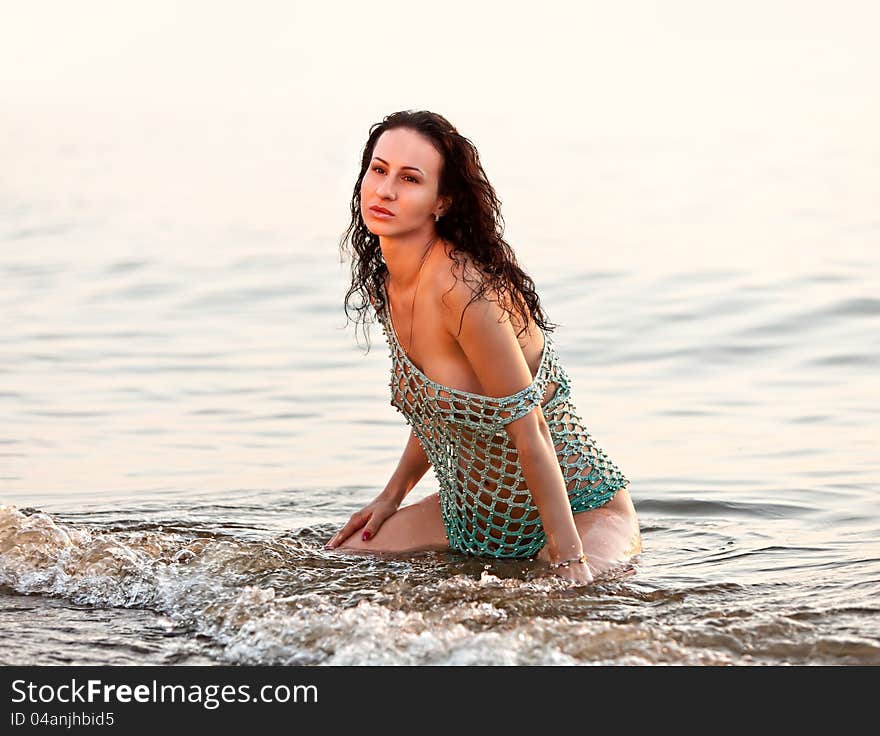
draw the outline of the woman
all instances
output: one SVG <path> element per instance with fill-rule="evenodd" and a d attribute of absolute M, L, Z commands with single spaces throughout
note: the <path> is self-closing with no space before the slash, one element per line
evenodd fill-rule
<path fill-rule="evenodd" d="M 498 200 L 482 169 L 475 146 L 441 116 L 427 111 L 393 113 L 371 129 L 351 205 L 352 221 L 341 243 L 351 242 L 353 282 L 345 302 L 357 291 L 368 298 L 380 320 L 392 355 L 391 402 L 411 426 L 411 435 L 397 468 L 383 491 L 330 539 L 325 547 L 392 552 L 450 550 L 494 557 L 538 557 L 560 576 L 583 584 L 641 551 L 640 529 L 624 476 L 588 436 L 570 400 L 570 382 L 560 364 L 532 281 L 519 267 L 513 252 L 501 236 L 503 229 Z M 432 465 L 442 491 L 401 509 L 399 504 Z M 365 297 L 357 311 L 369 308 Z"/>

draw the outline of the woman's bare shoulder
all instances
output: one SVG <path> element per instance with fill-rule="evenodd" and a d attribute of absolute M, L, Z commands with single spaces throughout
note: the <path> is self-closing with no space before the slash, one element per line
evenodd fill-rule
<path fill-rule="evenodd" d="M 470 254 L 460 251 L 455 254 L 455 260 L 444 250 L 445 261 L 436 268 L 433 278 L 435 297 L 438 301 L 448 327 L 454 335 L 461 324 L 464 313 L 473 304 L 479 304 L 482 311 L 493 314 L 499 321 L 510 320 L 517 335 L 523 330 L 522 318 L 519 312 L 519 293 L 510 285 L 505 289 L 495 288 L 485 271 Z M 532 320 L 528 318 L 526 325 L 531 332 Z"/>
<path fill-rule="evenodd" d="M 455 254 L 455 260 L 447 254 L 435 269 L 432 280 L 434 293 L 444 309 L 463 309 L 465 304 L 469 303 L 480 291 L 481 287 L 487 280 L 485 274 L 471 256 L 466 253 L 459 252 Z"/>
<path fill-rule="evenodd" d="M 484 316 L 490 316 L 493 322 L 505 322 L 504 300 L 490 284 L 486 274 L 469 254 L 456 255 L 458 262 L 450 260 L 438 268 L 432 281 L 434 294 L 447 331 L 452 337 L 460 334 L 465 314 L 468 310 L 477 309 Z"/>

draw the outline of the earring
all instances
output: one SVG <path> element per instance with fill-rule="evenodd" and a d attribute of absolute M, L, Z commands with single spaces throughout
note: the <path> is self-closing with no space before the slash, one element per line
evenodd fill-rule
<path fill-rule="evenodd" d="M 435 222 L 438 222 L 440 217 L 440 215 L 435 213 L 434 218 L 435 218 Z"/>

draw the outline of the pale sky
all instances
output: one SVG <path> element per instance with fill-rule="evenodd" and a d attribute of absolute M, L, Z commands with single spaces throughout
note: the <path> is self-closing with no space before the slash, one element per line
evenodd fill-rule
<path fill-rule="evenodd" d="M 626 2 L 445 2 L 431 6 L 397 0 L 379 3 L 329 2 L 124 2 L 105 0 L 3 2 L 0 30 L 0 104 L 74 104 L 99 108 L 178 109 L 195 105 L 290 110 L 318 118 L 340 110 L 375 118 L 375 111 L 424 106 L 454 116 L 479 111 L 502 121 L 509 114 L 544 116 L 550 108 L 589 116 L 592 124 L 612 133 L 645 129 L 646 116 L 658 134 L 699 123 L 707 129 L 760 126 L 764 116 L 793 123 L 806 116 L 863 132 L 877 128 L 880 106 L 876 90 L 880 67 L 876 38 L 880 18 L 877 3 L 762 0 L 721 4 L 678 0 Z"/>
<path fill-rule="evenodd" d="M 612 242 L 615 261 L 679 268 L 695 259 L 789 272 L 793 251 L 805 268 L 819 267 L 831 255 L 874 251 L 880 173 L 879 5 L 869 2 L 639 0 L 635 2 L 514 2 L 461 0 L 425 5 L 406 0 L 367 4 L 351 2 L 126 2 L 101 0 L 0 2 L 0 116 L 1 189 L 24 202 L 52 202 L 53 212 L 82 214 L 61 196 L 84 197 L 96 213 L 132 213 L 126 232 L 143 233 L 173 210 L 188 242 L 214 243 L 211 236 L 186 232 L 194 223 L 213 224 L 215 211 L 259 227 L 326 238 L 329 224 L 344 220 L 353 171 L 369 125 L 396 109 L 427 109 L 442 113 L 476 142 L 490 179 L 499 187 L 511 236 L 519 243 Z M 138 239 L 113 236 L 105 246 L 119 248 Z"/>

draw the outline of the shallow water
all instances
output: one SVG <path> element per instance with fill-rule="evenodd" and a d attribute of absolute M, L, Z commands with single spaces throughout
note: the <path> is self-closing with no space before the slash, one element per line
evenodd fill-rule
<path fill-rule="evenodd" d="M 17 176 L 4 182 L 0 228 L 0 632 L 0 664 L 648 664 L 880 664 L 880 527 L 877 369 L 880 364 L 880 269 L 874 148 L 835 150 L 812 141 L 781 151 L 772 139 L 740 142 L 756 165 L 733 184 L 767 214 L 736 226 L 719 189 L 663 191 L 671 218 L 651 217 L 618 231 L 613 212 L 567 207 L 549 234 L 538 221 L 521 221 L 509 237 L 558 329 L 553 335 L 587 428 L 627 477 L 642 527 L 643 551 L 629 566 L 587 588 L 541 577 L 533 563 L 474 559 L 449 552 L 397 557 L 355 556 L 322 550 L 323 541 L 385 485 L 405 444 L 409 429 L 388 402 L 388 351 L 377 324 L 366 354 L 341 315 L 346 270 L 335 259 L 345 213 L 321 206 L 290 218 L 291 202 L 310 201 L 276 150 L 298 151 L 295 132 L 274 130 L 277 147 L 254 148 L 256 134 L 237 126 L 206 140 L 195 126 L 115 120 L 97 129 L 72 116 L 61 132 L 35 110 L 12 111 L 0 123 Z M 552 143 L 587 169 L 612 172 L 624 191 L 652 160 L 659 171 L 669 157 L 694 155 L 681 140 L 597 150 L 562 140 Z M 349 170 L 330 144 L 305 152 L 299 173 L 338 188 L 344 206 Z M 499 169 L 496 184 L 515 202 L 526 201 L 534 186 Z M 822 176 L 846 188 L 817 218 L 814 206 Z M 438 489 L 430 473 L 411 494 L 412 501 Z M 218 176 L 224 160 L 248 179 Z M 640 206 L 619 201 L 619 223 Z M 738 242 L 738 250 L 712 250 L 714 240 Z M 815 177 L 784 176 L 808 167 Z M 719 167 L 735 155 L 716 152 Z"/>

